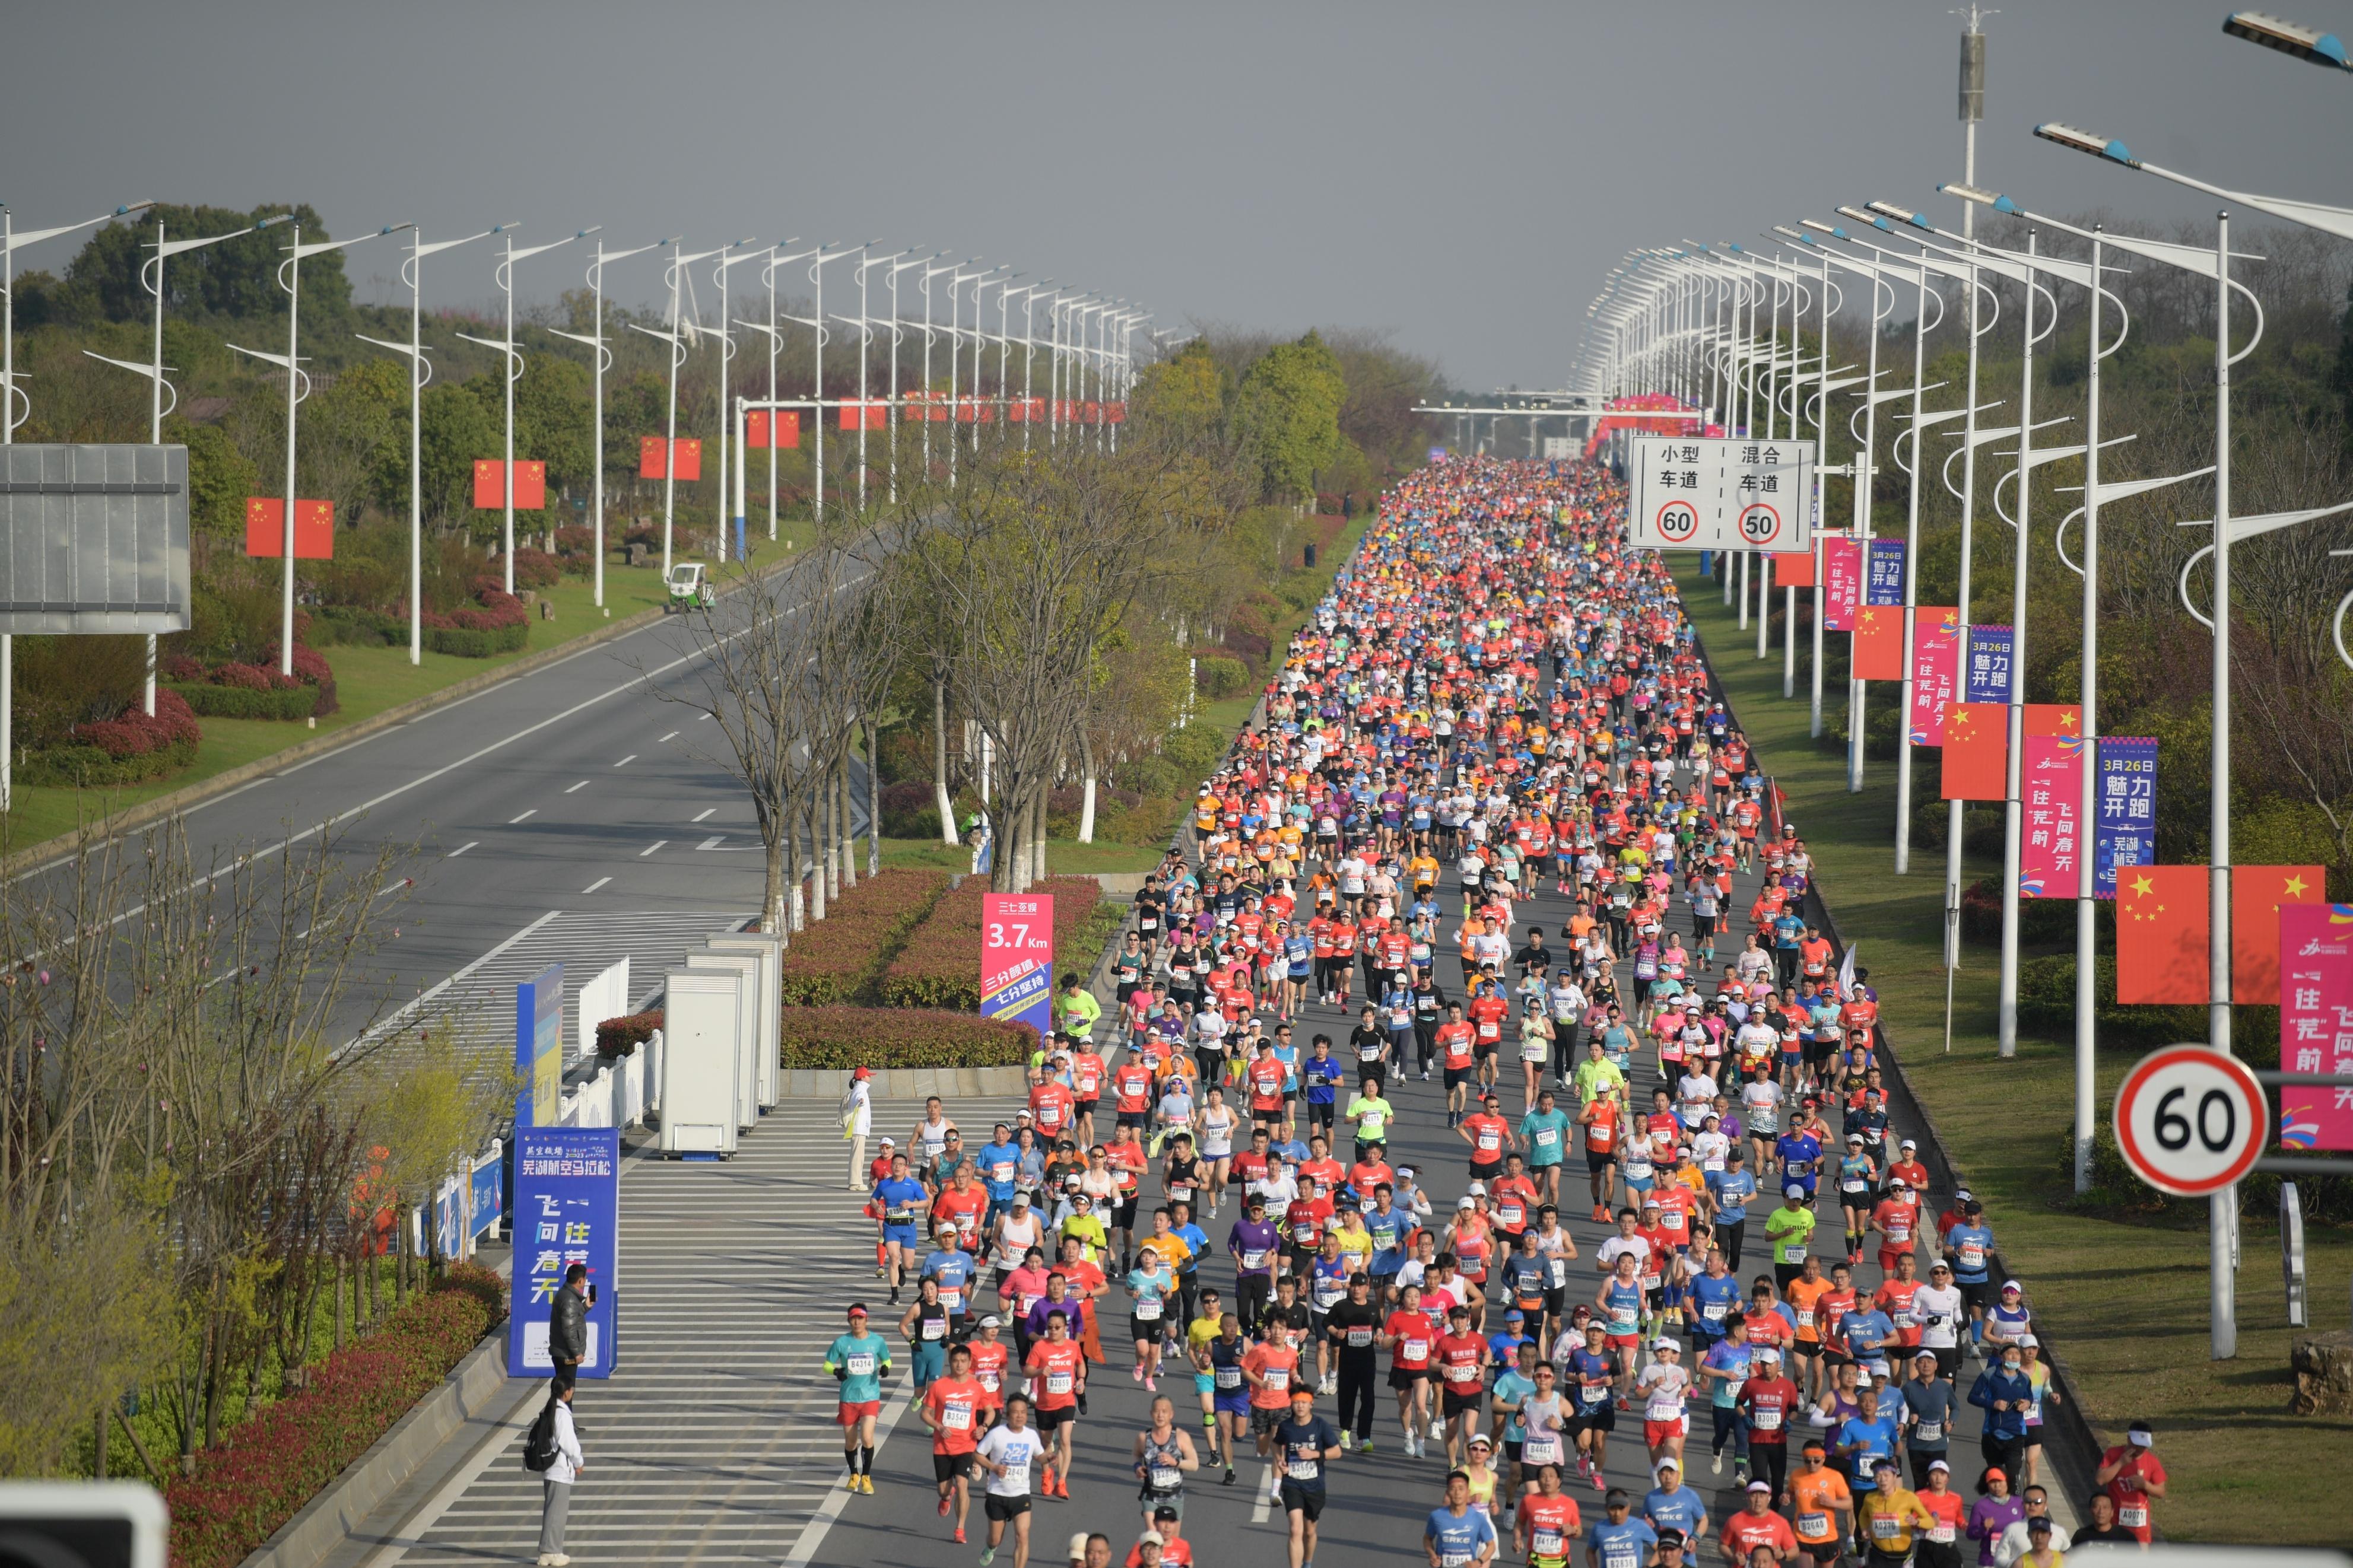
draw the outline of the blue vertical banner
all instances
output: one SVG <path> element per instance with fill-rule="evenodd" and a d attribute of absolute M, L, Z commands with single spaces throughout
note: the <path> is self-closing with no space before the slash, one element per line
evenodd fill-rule
<path fill-rule="evenodd" d="M 2103 737 L 2097 741 L 2096 798 L 2094 833 L 2094 897 L 2116 899 L 2118 868 L 2156 864 L 2155 826 L 2155 790 L 2158 764 L 2158 742 L 2154 738 Z"/>
<path fill-rule="evenodd" d="M 518 1128 L 553 1125 L 560 1112 L 563 1064 L 561 1017 L 563 974 L 561 963 L 552 965 L 534 979 L 517 984 L 515 1068 L 519 1080 L 515 1122 Z"/>
<path fill-rule="evenodd" d="M 587 1310 L 587 1339 L 577 1374 L 586 1379 L 611 1376 L 617 1354 L 618 1131 L 611 1128 L 519 1128 L 516 1136 L 514 1217 L 509 1359 L 511 1376 L 534 1376 L 554 1372 L 548 1349 L 551 1307 L 571 1263 L 586 1263 L 595 1297 Z"/>
<path fill-rule="evenodd" d="M 2010 700 L 2013 637 L 2010 626 L 1980 625 L 1969 626 L 1969 646 L 1965 663 L 1965 694 L 1962 700 L 1968 702 L 2006 704 Z"/>
<path fill-rule="evenodd" d="M 1904 604 L 1904 576 L 1905 565 L 1905 549 L 1904 541 L 1874 539 L 1867 542 L 1862 604 L 1874 606 L 1895 606 Z"/>

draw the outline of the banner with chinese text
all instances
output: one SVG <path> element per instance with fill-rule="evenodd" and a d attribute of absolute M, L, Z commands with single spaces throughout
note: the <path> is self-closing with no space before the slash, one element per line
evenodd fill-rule
<path fill-rule="evenodd" d="M 992 1019 L 1031 1024 L 1043 1038 L 1051 1033 L 1051 991 L 1053 952 L 1053 897 L 991 894 L 984 895 L 980 992 L 982 1015 Z"/>
<path fill-rule="evenodd" d="M 586 1340 L 577 1373 L 583 1378 L 608 1378 L 617 1355 L 618 1131 L 612 1128 L 519 1128 L 515 1138 L 513 1249 L 508 1366 L 512 1376 L 545 1376 L 554 1369 L 549 1352 L 550 1310 L 571 1263 L 585 1263 L 595 1298 L 586 1307 Z"/>
<path fill-rule="evenodd" d="M 2118 868 L 2153 865 L 2156 860 L 2155 830 L 2155 789 L 2158 763 L 2158 742 L 2152 737 L 2103 737 L 2096 742 L 2097 793 L 2097 821 L 2094 824 L 2094 897 L 2116 899 Z"/>
<path fill-rule="evenodd" d="M 2344 1077 L 2347 1086 L 2284 1086 L 2281 1089 L 2279 1142 L 2291 1148 L 2311 1151 L 2353 1151 L 2353 904 L 2287 904 L 2279 910 L 2279 952 L 2281 977 L 2281 1068 L 2284 1072 Z"/>
<path fill-rule="evenodd" d="M 2086 742 L 2081 736 L 2032 734 L 2024 736 L 2021 768 L 2021 897 L 2073 899 L 2079 894 L 2080 854 L 2079 812 Z"/>

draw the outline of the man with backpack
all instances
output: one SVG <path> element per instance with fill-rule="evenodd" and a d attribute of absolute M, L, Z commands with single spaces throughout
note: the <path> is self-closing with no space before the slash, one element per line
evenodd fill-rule
<path fill-rule="evenodd" d="M 568 1568 L 571 1560 L 563 1549 L 571 1488 L 586 1466 L 571 1410 L 573 1384 L 560 1380 L 552 1384 L 550 1396 L 528 1435 L 523 1457 L 524 1468 L 542 1476 L 543 1487 L 543 1515 L 537 1568 Z"/>

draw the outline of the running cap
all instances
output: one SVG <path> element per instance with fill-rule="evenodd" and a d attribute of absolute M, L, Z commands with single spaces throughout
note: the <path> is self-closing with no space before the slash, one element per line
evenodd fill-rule
<path fill-rule="evenodd" d="M 2135 1420 L 2127 1429 L 2128 1441 L 2136 1446 L 2144 1447 L 2152 1446 L 2155 1435 L 2153 1426 L 2147 1420 Z"/>
<path fill-rule="evenodd" d="M 1970 1190 L 1965 1187 L 1957 1188 L 1954 1196 L 1957 1204 L 1965 1204 L 1972 1200 L 1973 1194 Z"/>
<path fill-rule="evenodd" d="M 1482 1433 L 1473 1435 L 1469 1440 L 1469 1446 L 1474 1447 L 1485 1447 L 1492 1449 L 1493 1446 L 1493 1440 L 1488 1435 Z M 1303 1388 L 1300 1392 L 1308 1392 Z"/>
<path fill-rule="evenodd" d="M 1767 1344 L 1753 1347 L 1751 1353 L 1757 1357 L 1767 1360 L 1778 1361 L 1782 1353 L 1778 1346 Z"/>
<path fill-rule="evenodd" d="M 1662 1548 L 1680 1551 L 1686 1543 L 1686 1538 L 1682 1531 L 1672 1527 L 1658 1532 L 1658 1542 Z"/>
<path fill-rule="evenodd" d="M 1030 1194 L 1027 1189 L 1017 1189 L 1008 1202 L 1017 1205 L 1027 1205 L 1030 1200 Z"/>
<path fill-rule="evenodd" d="M 1769 1497 L 1773 1489 L 1770 1483 L 1761 1480 L 1754 1480 L 1749 1482 L 1746 1489 L 1751 1493 L 1763 1493 Z"/>
<path fill-rule="evenodd" d="M 2031 1332 L 2020 1336 L 2014 1342 L 2021 1348 L 2032 1348 L 2039 1345 L 2039 1339 Z"/>
<path fill-rule="evenodd" d="M 869 1316 L 868 1308 L 861 1302 L 851 1304 L 847 1310 L 847 1315 L 851 1318 L 864 1318 Z"/>
<path fill-rule="evenodd" d="M 1165 1546 L 1166 1542 L 1165 1537 L 1156 1530 L 1147 1530 L 1139 1539 L 1139 1545 L 1147 1543 Z"/>
<path fill-rule="evenodd" d="M 1950 1467 L 1947 1462 L 1940 1458 L 1932 1460 L 1927 1467 L 1930 1473 L 1944 1471 L 1949 1473 Z M 1764 1483 L 1752 1483 L 1752 1487 L 1756 1485 L 1760 1485 Z"/>
<path fill-rule="evenodd" d="M 1865 1140 L 1861 1132 L 1851 1132 L 1846 1135 L 1846 1142 L 1852 1144 L 1862 1144 Z"/>
<path fill-rule="evenodd" d="M 979 1321 L 979 1327 L 984 1329 L 1002 1327 L 1002 1321 L 996 1314 L 988 1314 L 982 1317 Z"/>
<path fill-rule="evenodd" d="M 1989 1483 L 1999 1479 L 2006 1483 L 2009 1479 L 2002 1468 L 1995 1467 L 1987 1469 L 1983 1472 L 1980 1479 Z"/>
<path fill-rule="evenodd" d="M 863 1080 L 871 1078 L 871 1068 L 861 1066 L 853 1069 L 852 1076 L 853 1079 Z"/>
<path fill-rule="evenodd" d="M 1917 1362 L 1925 1362 L 1935 1363 L 1936 1359 L 1936 1354 L 1933 1349 L 1924 1348 L 1915 1352 L 1914 1359 Z"/>
<path fill-rule="evenodd" d="M 1916 1150 L 1918 1146 L 1916 1141 L 1907 1138 L 1901 1141 L 1898 1148 L 1908 1150 Z"/>
<path fill-rule="evenodd" d="M 1674 1458 L 1668 1456 L 1661 1458 L 1653 1467 L 1654 1477 L 1670 1469 L 1680 1470 L 1680 1466 Z"/>
<path fill-rule="evenodd" d="M 1785 1198 L 1802 1198 L 1805 1194 L 1803 1187 L 1795 1184 L 1785 1185 L 1784 1194 Z"/>
<path fill-rule="evenodd" d="M 2022 1286 L 2014 1279 L 2004 1281 L 2000 1288 L 2001 1293 L 2022 1292 Z"/>
<path fill-rule="evenodd" d="M 889 1136 L 883 1136 L 880 1142 L 880 1147 L 886 1148 L 895 1147 L 895 1140 Z"/>
<path fill-rule="evenodd" d="M 1653 1341 L 1652 1346 L 1654 1350 L 1678 1350 L 1682 1348 L 1679 1342 L 1670 1337 L 1661 1336 Z"/>
<path fill-rule="evenodd" d="M 1931 1272 L 1951 1272 L 1951 1267 L 1947 1262 L 1940 1258 L 1930 1265 Z"/>
<path fill-rule="evenodd" d="M 1074 1563 L 1083 1562 L 1087 1552 L 1088 1532 L 1082 1531 L 1073 1533 L 1070 1542 L 1067 1556 L 1069 1561 Z M 1203 793 L 1208 793 L 1206 784 Z"/>
<path fill-rule="evenodd" d="M 1472 1196 L 1482 1196 L 1487 1194 L 1487 1189 L 1485 1184 L 1482 1181 L 1473 1180 L 1467 1188 L 1467 1194 Z"/>
<path fill-rule="evenodd" d="M 2046 1515 L 2037 1515 L 2030 1516 L 2024 1523 L 2030 1534 L 2038 1534 L 2050 1535 L 2054 1528 L 2052 1520 Z"/>
<path fill-rule="evenodd" d="M 1464 1210 L 1473 1210 L 1476 1206 L 1476 1201 L 1472 1196 L 1466 1194 L 1458 1201 L 1458 1209 Z"/>
<path fill-rule="evenodd" d="M 1176 1520 L 1181 1517 L 1175 1507 L 1165 1503 L 1155 1508 L 1153 1516 L 1155 1521 L 1164 1519 Z"/>
<path fill-rule="evenodd" d="M 1504 1315 L 1504 1321 L 1507 1322 L 1515 1321 L 1525 1321 L 1525 1314 L 1518 1309 L 1514 1308 L 1507 1310 Z"/>

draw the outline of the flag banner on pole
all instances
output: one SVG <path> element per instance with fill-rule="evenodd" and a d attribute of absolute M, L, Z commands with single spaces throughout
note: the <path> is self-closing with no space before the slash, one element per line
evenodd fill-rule
<path fill-rule="evenodd" d="M 657 480 L 670 476 L 665 459 L 664 438 L 659 437 L 641 437 L 639 478 Z M 681 481 L 692 482 L 700 479 L 700 438 L 678 438 L 675 443 L 676 468 L 675 479 Z"/>
<path fill-rule="evenodd" d="M 2209 1001 L 2209 874 L 2207 867 L 2141 865 L 2123 872 L 2117 887 L 2116 990 L 2120 1005 L 2204 1005 Z"/>
<path fill-rule="evenodd" d="M 1815 585 L 1814 560 L 1811 551 L 1800 552 L 1772 552 L 1769 556 L 1772 566 L 1774 586 L 1779 588 L 1810 587 Z"/>
<path fill-rule="evenodd" d="M 2155 864 L 2155 786 L 2158 764 L 2158 742 L 2152 737 L 2101 737 L 2097 742 L 2097 819 L 2094 825 L 2094 898 L 2116 899 L 2119 868 Z"/>
<path fill-rule="evenodd" d="M 771 449 L 772 427 L 775 437 L 775 449 L 797 449 L 800 445 L 800 416 L 797 410 L 775 410 L 772 424 L 771 410 L 754 410 L 746 413 L 746 449 Z"/>
<path fill-rule="evenodd" d="M 838 427 L 844 430 L 880 429 L 886 427 L 887 403 L 878 400 L 859 401 L 847 399 L 839 405 Z"/>
<path fill-rule="evenodd" d="M 2078 819 L 2086 742 L 2079 736 L 2048 734 L 2034 728 L 2031 717 L 2022 749 L 2020 894 L 2022 898 L 2077 898 L 2082 852 Z"/>
<path fill-rule="evenodd" d="M 1087 401 L 1082 406 L 1082 424 L 1095 425 L 1102 422 L 1103 405 L 1096 401 Z"/>
<path fill-rule="evenodd" d="M 2283 908 L 2320 904 L 2325 900 L 2323 868 L 2316 866 L 2248 867 L 2233 867 L 2231 877 L 2232 970 L 2232 996 L 2235 1004 L 2276 1005 L 2280 1002 L 2280 911 Z"/>
<path fill-rule="evenodd" d="M 2079 738 L 2081 734 L 2080 707 L 2070 704 L 2021 704 L 2023 734 L 2030 736 Z"/>
<path fill-rule="evenodd" d="M 2289 903 L 2280 908 L 2278 938 L 2281 970 L 2281 1069 L 2291 1073 L 2327 1074 L 2348 1079 L 2346 1087 L 2282 1087 L 2279 1142 L 2294 1149 L 2311 1151 L 2353 1151 L 2353 904 Z"/>
<path fill-rule="evenodd" d="M 333 510 L 330 500 L 297 499 L 294 534 L 294 552 L 297 559 L 332 559 Z M 247 554 L 252 558 L 282 558 L 284 551 L 284 505 L 282 498 L 248 498 L 247 515 Z"/>
<path fill-rule="evenodd" d="M 1943 735 L 1942 798 L 1948 800 L 2003 800 L 2007 795 L 2007 709 L 2000 704 L 1964 702 L 1950 704 L 1946 712 Z"/>
<path fill-rule="evenodd" d="M 2010 687 L 2012 672 L 2012 628 L 2006 625 L 1972 626 L 1965 682 L 1965 701 L 2008 704 L 2010 695 Z"/>
<path fill-rule="evenodd" d="M 1111 424 L 1122 424 L 1125 421 L 1126 405 L 1124 401 L 1112 401 L 1103 405 L 1104 422 Z"/>
<path fill-rule="evenodd" d="M 1822 543 L 1823 628 L 1829 631 L 1851 631 L 1862 592 L 1862 544 L 1858 540 L 1836 535 L 1824 537 Z"/>
<path fill-rule="evenodd" d="M 1958 630 L 1956 607 L 1922 605 L 1913 608 L 1912 707 L 1906 720 L 1908 742 L 1918 747 L 1941 747 L 1947 710 L 1957 695 Z"/>
<path fill-rule="evenodd" d="M 1046 422 L 1046 399 L 1030 397 L 1012 400 L 1007 409 L 1008 423 L 1029 424 Z"/>
<path fill-rule="evenodd" d="M 1892 606 L 1903 604 L 1905 548 L 1902 540 L 1869 540 L 1865 561 L 1862 603 L 1867 605 Z"/>
<path fill-rule="evenodd" d="M 517 459 L 513 468 L 513 506 L 518 510 L 543 510 L 545 503 L 544 462 Z M 501 459 L 479 459 L 473 465 L 473 506 L 478 509 L 502 509 L 506 505 Z"/>
<path fill-rule="evenodd" d="M 1903 607 L 1866 605 L 1858 610 L 1853 635 L 1852 673 L 1856 679 L 1901 680 L 1903 674 Z"/>
<path fill-rule="evenodd" d="M 957 400 L 955 421 L 965 425 L 995 423 L 995 405 L 986 398 L 965 397 Z"/>

